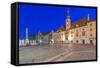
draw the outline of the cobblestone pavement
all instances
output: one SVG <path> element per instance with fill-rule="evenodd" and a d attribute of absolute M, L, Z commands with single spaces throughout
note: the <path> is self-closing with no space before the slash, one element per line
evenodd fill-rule
<path fill-rule="evenodd" d="M 56 44 L 54 45 L 42 45 L 38 46 L 38 45 L 33 46 L 21 47 L 19 49 L 19 62 L 20 64 L 27 63 L 35 63 L 44 62 L 42 61 L 48 62 L 63 61 L 68 61 L 83 60 L 87 60 L 91 59 L 89 60 L 97 58 L 96 57 L 96 49 L 95 45 L 82 45 L 68 44 Z M 60 54 L 64 54 L 63 53 L 65 54 L 61 56 L 60 55 Z M 53 60 L 50 60 L 48 59 L 51 59 L 54 58 Z M 55 56 L 59 56 L 57 57 L 55 58 Z M 48 60 L 50 61 L 46 61 L 47 60 Z M 65 53 L 63 52 L 67 52 Z"/>

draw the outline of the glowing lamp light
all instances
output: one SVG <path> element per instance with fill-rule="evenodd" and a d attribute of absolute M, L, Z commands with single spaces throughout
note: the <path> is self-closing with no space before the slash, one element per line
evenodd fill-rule
<path fill-rule="evenodd" d="M 71 35 L 69 35 L 68 40 L 71 41 L 72 39 Z"/>
<path fill-rule="evenodd" d="M 63 41 L 65 41 L 65 35 L 63 35 L 62 38 Z"/>
<path fill-rule="evenodd" d="M 54 41 L 52 38 L 51 41 Z"/>
<path fill-rule="evenodd" d="M 67 39 L 71 41 L 72 39 L 72 37 L 67 37 L 69 38 Z"/>
<path fill-rule="evenodd" d="M 65 37 L 63 37 L 63 41 L 65 41 Z"/>
<path fill-rule="evenodd" d="M 52 43 L 54 43 L 54 39 L 51 39 Z"/>
<path fill-rule="evenodd" d="M 42 40 L 39 40 L 40 43 L 42 43 Z"/>
<path fill-rule="evenodd" d="M 43 42 L 40 38 L 39 40 L 38 40 L 40 44 Z"/>

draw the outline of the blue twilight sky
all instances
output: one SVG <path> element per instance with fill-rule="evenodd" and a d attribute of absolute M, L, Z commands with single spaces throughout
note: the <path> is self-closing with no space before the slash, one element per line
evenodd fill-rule
<path fill-rule="evenodd" d="M 95 19 L 96 17 L 96 9 L 94 8 L 82 8 L 78 7 L 80 8 L 76 7 L 65 7 L 61 6 L 63 7 L 57 6 L 46 6 L 40 5 L 42 6 L 38 5 L 24 4 L 19 4 L 19 39 L 25 39 L 25 35 L 26 27 L 28 27 L 29 35 L 29 36 L 33 36 L 39 32 L 37 31 L 44 32 L 48 32 L 53 30 L 55 31 L 61 26 L 65 25 L 65 21 L 67 14 L 67 9 L 69 8 L 70 15 L 71 19 L 71 22 L 78 21 L 76 20 L 81 19 L 85 17 L 89 14 L 90 14 L 90 19 Z"/>

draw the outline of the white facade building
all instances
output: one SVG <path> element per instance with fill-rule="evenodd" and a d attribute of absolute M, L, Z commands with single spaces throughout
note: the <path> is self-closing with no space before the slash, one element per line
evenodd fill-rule
<path fill-rule="evenodd" d="M 58 41 L 59 42 L 63 41 L 64 42 L 65 40 L 66 43 L 81 44 L 89 44 L 96 45 L 96 20 L 94 19 L 95 20 L 90 20 L 90 16 L 88 13 L 87 17 L 83 17 L 85 18 L 79 20 L 72 23 L 70 18 L 69 11 L 68 9 L 67 14 L 67 18 L 66 19 L 65 28 L 62 30 L 61 28 L 59 32 L 59 29 L 58 32 L 54 32 L 54 37 L 53 37 L 55 42 Z"/>

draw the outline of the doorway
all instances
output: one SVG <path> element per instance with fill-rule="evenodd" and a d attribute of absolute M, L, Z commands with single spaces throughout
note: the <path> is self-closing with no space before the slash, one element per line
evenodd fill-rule
<path fill-rule="evenodd" d="M 85 44 L 85 40 L 83 40 L 82 43 Z"/>
<path fill-rule="evenodd" d="M 93 40 L 90 40 L 90 44 L 93 44 Z"/>

